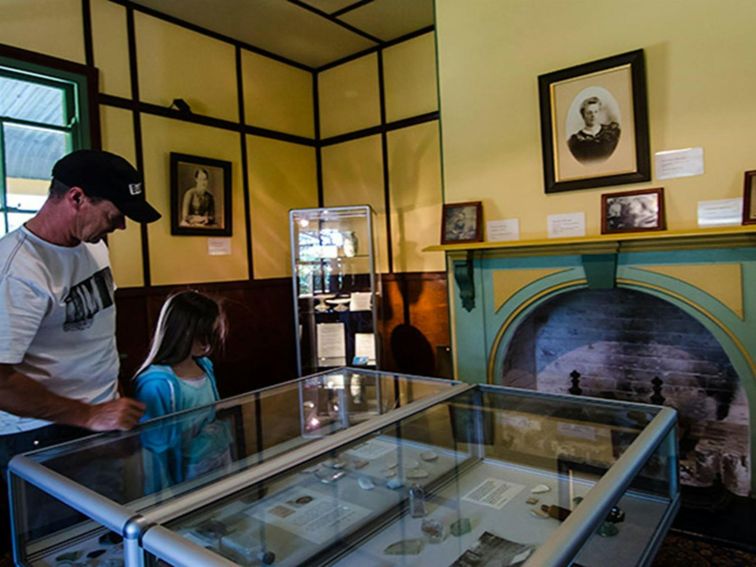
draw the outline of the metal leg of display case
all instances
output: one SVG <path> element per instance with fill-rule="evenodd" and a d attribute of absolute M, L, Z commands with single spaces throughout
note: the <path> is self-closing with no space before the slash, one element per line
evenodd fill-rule
<path fill-rule="evenodd" d="M 664 406 L 649 424 L 607 472 L 588 493 L 581 504 L 567 518 L 558 529 L 544 544 L 537 548 L 528 560 L 528 564 L 540 567 L 560 567 L 570 564 L 585 543 L 596 530 L 614 505 L 660 445 L 656 439 L 668 435 L 676 425 L 676 412 Z"/>

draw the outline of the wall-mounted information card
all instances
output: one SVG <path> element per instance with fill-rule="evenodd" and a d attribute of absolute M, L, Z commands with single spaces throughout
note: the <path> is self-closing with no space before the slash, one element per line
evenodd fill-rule
<path fill-rule="evenodd" d="M 582 211 L 577 213 L 571 213 L 550 215 L 547 217 L 548 235 L 549 238 L 579 237 L 585 236 L 586 232 L 585 225 L 585 215 Z"/>
<path fill-rule="evenodd" d="M 520 240 L 519 219 L 503 219 L 501 220 L 494 220 L 486 222 L 486 240 L 490 242 L 496 242 Z"/>
<path fill-rule="evenodd" d="M 704 173 L 703 148 L 699 147 L 676 150 L 662 151 L 655 153 L 655 171 L 657 179 L 667 179 L 700 175 Z"/>
<path fill-rule="evenodd" d="M 720 226 L 736 226 L 741 224 L 743 201 L 741 197 L 734 199 L 712 200 L 698 202 L 698 226 L 702 228 Z"/>

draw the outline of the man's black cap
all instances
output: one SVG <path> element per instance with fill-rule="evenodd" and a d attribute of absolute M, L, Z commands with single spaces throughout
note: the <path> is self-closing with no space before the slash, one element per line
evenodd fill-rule
<path fill-rule="evenodd" d="M 110 152 L 94 150 L 77 150 L 63 157 L 53 166 L 52 177 L 68 187 L 79 187 L 90 197 L 97 197 L 109 200 L 128 218 L 141 223 L 149 223 L 157 220 L 162 216 L 145 199 L 140 173 L 127 160 Z"/>

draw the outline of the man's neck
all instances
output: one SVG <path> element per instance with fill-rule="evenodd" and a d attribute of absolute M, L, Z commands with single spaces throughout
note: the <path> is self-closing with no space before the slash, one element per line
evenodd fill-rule
<path fill-rule="evenodd" d="M 55 204 L 48 199 L 35 216 L 25 223 L 25 227 L 36 236 L 52 244 L 68 247 L 72 247 L 77 246 L 81 241 L 75 238 L 57 210 Z"/>

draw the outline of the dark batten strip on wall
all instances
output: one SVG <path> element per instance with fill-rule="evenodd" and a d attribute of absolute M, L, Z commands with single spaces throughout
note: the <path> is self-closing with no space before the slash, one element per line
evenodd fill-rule
<path fill-rule="evenodd" d="M 381 135 L 381 148 L 384 191 L 385 225 L 387 236 L 388 273 L 393 273 L 393 252 L 391 224 L 390 184 L 389 163 L 389 158 L 386 125 L 386 111 L 385 88 L 383 61 L 383 51 L 379 50 L 377 54 L 377 61 L 378 71 L 380 119 L 382 128 Z"/>
<path fill-rule="evenodd" d="M 250 189 L 248 176 L 249 166 L 248 168 L 246 133 L 242 130 L 240 133 L 241 155 L 242 175 L 244 202 L 248 272 L 249 279 L 254 280 L 254 274 L 251 217 Z M 235 46 L 235 52 L 237 83 L 238 106 L 239 120 L 241 124 L 245 124 L 245 112 L 241 47 Z"/>
<path fill-rule="evenodd" d="M 335 17 L 330 14 L 300 0 L 287 0 L 292 4 L 317 15 L 363 38 L 378 44 L 382 43 L 381 39 L 351 25 Z"/>
<path fill-rule="evenodd" d="M 344 134 L 342 134 L 321 140 L 320 146 L 325 147 L 374 135 L 424 123 L 433 121 L 439 119 L 439 111 L 432 112 L 388 123 L 384 125 L 380 125 Z"/>
<path fill-rule="evenodd" d="M 110 2 L 121 5 L 134 10 L 178 26 L 201 34 L 242 48 L 252 52 L 275 60 L 282 63 L 307 71 L 312 71 L 311 67 L 244 42 L 181 19 L 164 13 L 145 6 L 135 4 L 129 0 L 109 0 Z"/>
<path fill-rule="evenodd" d="M 434 31 L 436 26 L 431 25 L 388 41 L 383 42 L 379 45 L 372 47 L 318 67 L 316 71 L 319 73 L 344 64 L 378 51 L 418 37 Z"/>
<path fill-rule="evenodd" d="M 136 38 L 134 11 L 131 6 L 127 4 L 127 32 L 131 86 L 131 93 L 133 101 L 138 101 L 140 96 L 139 91 Z M 144 166 L 140 109 L 136 107 L 132 109 L 134 133 L 136 167 L 144 176 Z M 148 229 L 146 224 L 140 224 L 141 236 L 144 287 L 151 287 L 151 277 L 149 255 Z M 145 180 L 144 191 L 147 195 L 148 188 Z"/>
<path fill-rule="evenodd" d="M 338 17 L 344 14 L 352 11 L 374 2 L 374 0 L 361 0 L 350 5 L 344 7 L 331 13 L 331 17 Z"/>
<path fill-rule="evenodd" d="M 189 114 L 173 109 L 149 103 L 132 100 L 121 97 L 101 93 L 98 101 L 102 104 L 131 110 L 145 114 L 149 114 L 202 125 L 274 139 L 309 146 L 315 146 L 317 142 L 313 139 L 226 120 L 198 114 Z"/>
<path fill-rule="evenodd" d="M 93 37 L 90 0 L 82 0 L 82 16 L 85 56 L 85 61 L 88 66 L 95 66 L 94 60 Z"/>
<path fill-rule="evenodd" d="M 320 142 L 320 120 L 319 101 L 318 76 L 316 72 L 312 72 L 312 79 L 313 104 L 314 124 L 314 129 L 315 139 L 319 141 L 316 146 L 316 179 L 317 187 L 318 207 L 324 207 L 324 201 L 323 171 L 322 166 L 322 145 Z"/>

